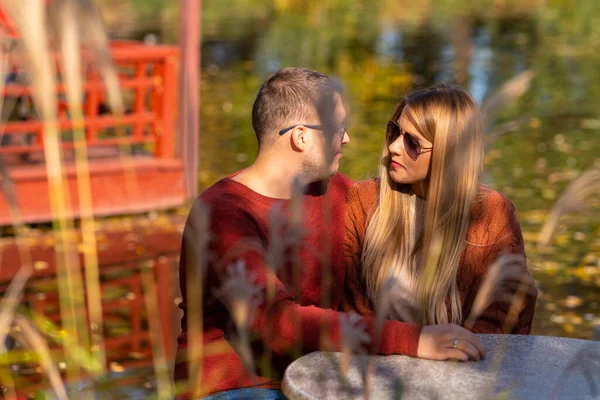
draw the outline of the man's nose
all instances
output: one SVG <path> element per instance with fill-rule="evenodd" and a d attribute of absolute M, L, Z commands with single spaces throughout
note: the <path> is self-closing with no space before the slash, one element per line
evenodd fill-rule
<path fill-rule="evenodd" d="M 344 145 L 349 143 L 350 141 L 350 137 L 347 131 L 345 131 L 343 136 L 342 138 L 342 142 L 340 142 Z"/>

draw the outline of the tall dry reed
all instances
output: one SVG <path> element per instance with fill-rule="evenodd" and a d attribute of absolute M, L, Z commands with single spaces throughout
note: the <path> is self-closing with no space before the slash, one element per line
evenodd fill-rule
<path fill-rule="evenodd" d="M 48 28 L 44 3 L 40 0 L 3 0 L 1 4 L 17 27 L 23 44 L 27 60 L 27 72 L 32 86 L 34 102 L 38 114 L 44 125 L 44 154 L 53 224 L 59 292 L 61 319 L 65 330 L 74 337 L 77 344 L 82 343 L 86 348 L 90 344 L 85 322 L 82 318 L 85 314 L 78 311 L 85 309 L 85 305 L 71 207 L 71 203 L 65 181 L 59 130 L 57 122 L 57 99 L 55 93 L 57 82 L 55 68 L 55 60 L 49 43 Z M 67 370 L 69 381 L 78 381 L 82 378 L 78 367 L 69 363 Z M 65 348 L 65 353 L 70 350 Z"/>
<path fill-rule="evenodd" d="M 62 64 L 61 76 L 65 84 L 70 117 L 73 123 L 73 132 L 79 211 L 81 220 L 82 248 L 84 257 L 85 279 L 89 317 L 89 324 L 91 339 L 91 349 L 101 366 L 106 364 L 103 335 L 103 324 L 99 270 L 96 237 L 96 228 L 94 219 L 87 147 L 86 142 L 82 101 L 84 95 L 82 71 L 81 34 L 82 22 L 79 18 L 81 14 L 78 9 L 79 5 L 71 0 L 59 0 L 51 2 L 51 13 L 56 28 Z"/>
<path fill-rule="evenodd" d="M 557 201 L 551 210 L 546 221 L 542 227 L 538 236 L 537 242 L 538 246 L 547 246 L 550 242 L 558 226 L 560 218 L 567 213 L 584 209 L 589 201 L 600 193 L 600 169 L 594 166 L 592 166 L 571 182 Z"/>
<path fill-rule="evenodd" d="M 199 202 L 192 210 L 184 231 L 182 246 L 190 253 L 186 255 L 186 287 L 188 314 L 187 324 L 190 337 L 196 339 L 190 341 L 187 351 L 187 358 L 189 365 L 189 373 L 188 388 L 193 396 L 197 397 L 201 395 L 203 344 L 202 336 L 203 328 L 203 307 L 204 285 L 208 263 L 212 259 L 209 250 L 209 245 L 212 239 L 210 231 L 210 217 L 211 211 L 209 207 Z"/>

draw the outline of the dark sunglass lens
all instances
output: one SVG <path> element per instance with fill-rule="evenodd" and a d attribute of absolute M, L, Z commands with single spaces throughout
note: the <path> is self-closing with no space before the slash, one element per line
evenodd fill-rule
<path fill-rule="evenodd" d="M 420 151 L 420 146 L 409 134 L 405 133 L 404 134 L 404 141 L 405 149 L 410 158 L 416 159 L 419 155 Z"/>
<path fill-rule="evenodd" d="M 395 124 L 393 122 L 389 122 L 387 126 L 386 137 L 387 135 L 387 140 L 388 144 L 390 144 L 394 142 L 399 137 L 400 133 L 399 127 Z"/>

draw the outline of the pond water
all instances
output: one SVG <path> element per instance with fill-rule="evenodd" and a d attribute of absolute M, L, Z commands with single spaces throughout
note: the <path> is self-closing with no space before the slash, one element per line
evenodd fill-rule
<path fill-rule="evenodd" d="M 534 243 L 547 214 L 569 182 L 598 161 L 600 145 L 600 70 L 597 66 L 600 32 L 589 20 L 600 18 L 599 7 L 592 1 L 571 5 L 566 1 L 544 6 L 537 2 L 477 2 L 463 9 L 454 9 L 448 1 L 433 1 L 423 5 L 410 5 L 399 2 L 334 1 L 335 5 L 319 5 L 308 2 L 282 1 L 269 6 L 250 1 L 229 1 L 222 4 L 205 3 L 202 61 L 200 167 L 199 178 L 202 189 L 224 176 L 248 165 L 255 157 L 256 147 L 250 119 L 252 103 L 262 81 L 279 67 L 300 66 L 316 69 L 340 78 L 346 86 L 350 118 L 348 131 L 352 141 L 345 149 L 340 171 L 357 180 L 372 176 L 376 168 L 386 122 L 397 100 L 412 88 L 440 82 L 459 84 L 468 89 L 480 104 L 506 81 L 522 71 L 531 70 L 536 74 L 527 93 L 509 104 L 488 122 L 487 133 L 501 136 L 487 148 L 485 181 L 515 202 L 525 238 L 529 264 L 541 290 L 533 334 L 592 338 L 600 320 L 600 195 L 588 202 L 589 206 L 563 218 L 551 247 L 541 250 Z M 512 123 L 512 129 L 506 129 L 505 123 Z"/>

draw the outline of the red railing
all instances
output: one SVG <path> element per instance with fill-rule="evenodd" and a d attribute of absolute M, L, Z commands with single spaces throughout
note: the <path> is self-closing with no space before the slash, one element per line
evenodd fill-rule
<path fill-rule="evenodd" d="M 119 78 L 125 104 L 125 115 L 120 116 L 110 113 L 106 100 L 105 87 L 96 70 L 91 69 L 87 72 L 84 87 L 84 123 L 87 146 L 94 147 L 140 144 L 152 145 L 154 156 L 165 159 L 174 158 L 175 128 L 177 101 L 177 77 L 179 57 L 179 48 L 174 46 L 148 46 L 138 42 L 111 42 L 112 58 L 119 71 Z M 20 136 L 22 140 L 4 140 L 0 149 L 0 153 L 12 153 L 23 154 L 43 151 L 43 122 L 38 120 L 32 112 L 30 116 L 18 116 L 22 120 L 4 122 L 0 127 L 0 131 L 12 139 Z M 10 98 L 31 103 L 32 88 L 29 86 L 8 81 L 3 91 L 5 104 L 10 104 Z M 58 127 L 63 132 L 68 132 L 74 127 L 69 117 L 64 99 L 65 85 L 59 82 L 55 90 L 59 100 L 59 112 Z M 62 144 L 63 148 L 73 148 L 75 143 L 63 140 Z M 118 128 L 119 136 L 108 128 Z"/>

